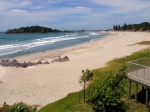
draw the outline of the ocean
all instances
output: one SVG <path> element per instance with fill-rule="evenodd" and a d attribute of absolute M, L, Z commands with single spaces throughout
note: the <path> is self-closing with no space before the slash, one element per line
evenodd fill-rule
<path fill-rule="evenodd" d="M 86 32 L 82 32 L 64 33 L 46 33 L 28 34 L 10 34 L 0 33 L 0 59 L 8 59 L 17 57 L 34 53 L 48 51 L 62 48 L 77 45 L 83 43 L 89 42 L 104 37 L 109 34 L 105 33 L 90 31 L 84 31 Z"/>

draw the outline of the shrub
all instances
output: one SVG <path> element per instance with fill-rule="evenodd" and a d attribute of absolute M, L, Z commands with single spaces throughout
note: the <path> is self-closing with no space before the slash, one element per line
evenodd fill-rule
<path fill-rule="evenodd" d="M 9 107 L 7 111 L 8 112 L 36 112 L 37 108 L 35 107 L 28 106 L 26 105 L 22 102 L 18 103 L 17 103 L 12 106 Z"/>
<path fill-rule="evenodd" d="M 127 67 L 123 66 L 116 75 L 113 75 L 111 72 L 110 75 L 103 81 L 102 81 L 98 87 L 93 88 L 91 95 L 91 100 L 90 98 L 89 102 L 92 106 L 93 110 L 95 110 L 97 112 L 125 112 L 127 108 L 127 105 L 121 100 L 121 96 L 126 92 L 125 89 L 125 83 L 124 79 L 126 76 L 126 68 Z"/>

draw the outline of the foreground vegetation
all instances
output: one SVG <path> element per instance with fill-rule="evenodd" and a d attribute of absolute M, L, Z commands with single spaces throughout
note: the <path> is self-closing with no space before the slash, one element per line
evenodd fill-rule
<path fill-rule="evenodd" d="M 127 72 L 126 66 L 125 65 L 121 67 L 117 73 L 118 74 L 112 74 L 110 71 L 110 74 L 105 80 L 101 81 L 99 85 L 98 86 L 93 88 L 91 92 L 91 98 L 89 98 L 88 102 L 92 107 L 92 109 L 96 112 L 126 112 L 128 110 L 129 106 L 123 101 L 121 99 L 122 96 L 125 95 L 126 92 L 125 87 L 125 80 Z"/>
<path fill-rule="evenodd" d="M 84 91 L 82 90 L 83 91 L 68 94 L 68 96 L 60 100 L 53 103 L 47 105 L 38 111 L 41 112 L 77 112 L 95 112 L 91 109 L 93 108 L 86 102 L 84 102 Z M 135 53 L 130 56 L 122 57 L 124 58 L 115 59 L 112 61 L 108 62 L 106 66 L 98 69 L 92 70 L 93 76 L 93 80 L 89 85 L 87 89 L 86 87 L 86 91 L 87 93 L 90 89 L 99 85 L 101 81 L 105 79 L 109 76 L 110 72 L 110 71 L 114 74 L 115 74 L 119 71 L 118 70 L 122 65 L 124 63 L 127 65 L 129 61 L 134 60 L 140 58 L 146 57 L 150 57 L 150 50 L 148 49 Z M 121 97 L 121 100 L 125 102 L 129 105 L 129 109 L 128 112 L 147 112 L 148 109 L 144 107 L 146 106 L 140 102 L 136 103 L 135 103 L 134 99 L 128 99 L 127 93 L 126 95 Z M 135 89 L 135 84 L 132 84 L 131 94 L 133 98 L 134 97 Z M 128 80 L 126 78 L 125 83 L 125 90 L 127 91 L 128 84 Z M 141 86 L 139 86 L 139 91 L 141 90 Z M 80 99 L 79 101 L 79 97 L 80 95 Z M 85 96 L 88 97 L 88 96 L 89 95 Z M 145 44 L 147 44 L 146 42 Z"/>
<path fill-rule="evenodd" d="M 37 107 L 35 106 L 31 106 L 27 105 L 22 102 L 18 103 L 17 103 L 11 106 L 6 104 L 5 102 L 4 105 L 0 108 L 0 112 L 36 112 L 37 111 Z"/>

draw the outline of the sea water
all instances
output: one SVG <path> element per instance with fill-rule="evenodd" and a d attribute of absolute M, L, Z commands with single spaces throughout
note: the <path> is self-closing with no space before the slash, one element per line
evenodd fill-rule
<path fill-rule="evenodd" d="M 46 51 L 58 49 L 75 45 L 87 42 L 101 38 L 106 36 L 108 34 L 104 33 L 91 31 L 84 31 L 86 32 L 81 32 L 63 33 L 49 33 L 25 34 L 10 34 L 0 33 L 0 59 L 7 59 L 25 55 L 40 52 L 44 52 Z"/>

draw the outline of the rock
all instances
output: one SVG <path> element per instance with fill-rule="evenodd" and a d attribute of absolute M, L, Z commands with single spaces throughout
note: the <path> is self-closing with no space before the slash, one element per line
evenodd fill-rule
<path fill-rule="evenodd" d="M 60 62 L 69 61 L 69 60 L 68 56 L 66 56 L 62 58 L 60 56 L 56 58 L 51 62 Z"/>
<path fill-rule="evenodd" d="M 20 67 L 27 68 L 28 67 L 28 63 L 26 62 L 22 63 L 20 63 Z"/>
<path fill-rule="evenodd" d="M 69 60 L 68 56 L 64 56 L 66 57 L 61 58 L 61 62 L 68 61 L 69 61 Z"/>
<path fill-rule="evenodd" d="M 52 62 L 60 62 L 61 61 L 61 57 L 59 56 L 56 57 L 55 56 Z"/>
<path fill-rule="evenodd" d="M 33 65 L 37 65 L 36 62 L 33 62 Z"/>
<path fill-rule="evenodd" d="M 11 60 L 2 60 L 1 65 L 2 66 L 9 66 L 11 64 L 10 61 Z"/>
<path fill-rule="evenodd" d="M 15 59 L 14 59 L 10 62 L 15 62 L 13 63 L 19 62 Z"/>
<path fill-rule="evenodd" d="M 42 61 L 40 60 L 35 63 L 37 64 L 42 64 Z"/>
<path fill-rule="evenodd" d="M 29 61 L 28 64 L 28 66 L 33 66 L 35 64 Z"/>
<path fill-rule="evenodd" d="M 44 64 L 51 64 L 47 61 L 45 62 L 42 63 Z"/>
<path fill-rule="evenodd" d="M 37 65 L 42 63 L 42 61 L 40 60 L 36 62 L 29 62 L 31 61 L 28 62 L 20 63 L 15 59 L 11 60 L 13 61 L 7 60 L 2 60 L 0 63 L 1 66 L 5 66 L 18 67 L 16 68 L 20 67 L 27 68 L 29 66 Z M 45 64 L 49 64 L 49 62 L 47 61 L 42 64 Z"/>
<path fill-rule="evenodd" d="M 10 65 L 8 66 L 16 66 L 16 67 L 20 66 L 20 64 L 17 60 L 13 59 L 15 60 L 10 61 Z"/>

